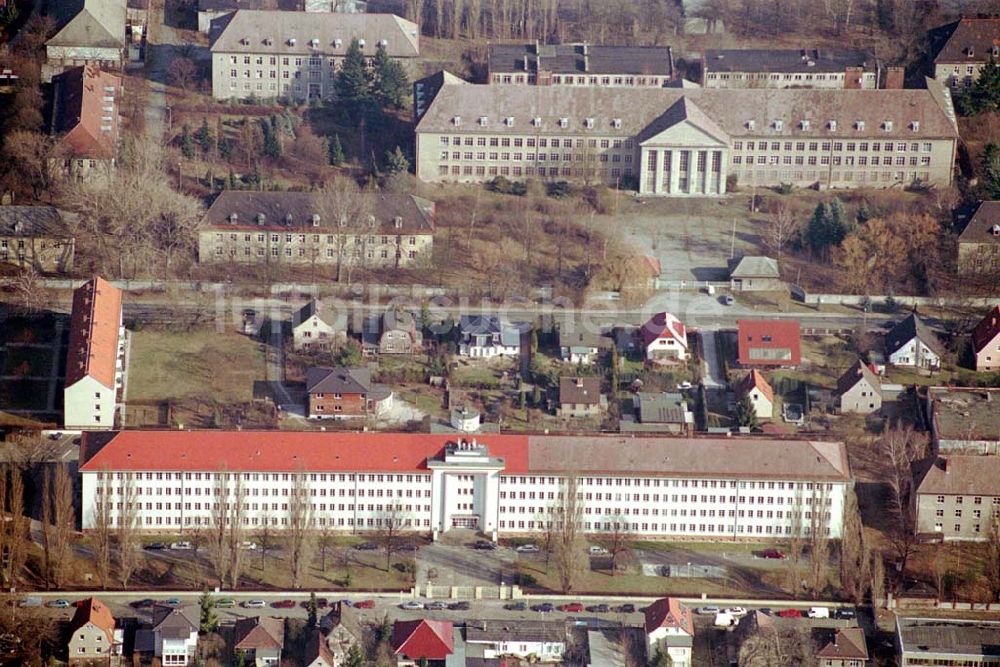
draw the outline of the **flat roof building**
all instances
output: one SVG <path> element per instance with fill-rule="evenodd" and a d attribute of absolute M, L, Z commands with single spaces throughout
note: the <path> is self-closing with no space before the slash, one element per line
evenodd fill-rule
<path fill-rule="evenodd" d="M 672 48 L 668 46 L 604 46 L 585 43 L 541 44 L 537 41 L 533 43 L 513 44 L 490 44 L 487 57 L 489 84 L 504 84 L 603 87 L 667 87 L 674 79 Z"/>
<path fill-rule="evenodd" d="M 930 387 L 927 391 L 927 414 L 930 424 L 933 442 L 939 453 L 951 453 L 1000 454 L 1000 389 L 951 387 Z"/>
<path fill-rule="evenodd" d="M 996 621 L 932 618 L 921 618 L 896 616 L 896 640 L 900 667 L 959 665 L 979 666 L 1000 664 L 1000 622 Z"/>
<path fill-rule="evenodd" d="M 702 85 L 707 88 L 817 88 L 840 89 L 878 89 L 878 69 L 874 54 L 860 49 L 834 48 L 798 49 L 706 49 L 703 64 Z"/>

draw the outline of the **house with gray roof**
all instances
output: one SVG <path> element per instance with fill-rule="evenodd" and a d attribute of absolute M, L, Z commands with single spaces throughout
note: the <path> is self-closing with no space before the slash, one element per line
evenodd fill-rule
<path fill-rule="evenodd" d="M 14 265 L 23 268 L 31 267 L 40 272 L 47 273 L 65 272 L 71 269 L 74 255 L 75 239 L 67 233 L 67 224 L 76 215 L 47 205 L 28 206 L 8 205 L 0 207 L 0 262 Z"/>
<path fill-rule="evenodd" d="M 309 367 L 306 374 L 307 416 L 312 419 L 343 419 L 375 417 L 385 414 L 392 406 L 393 394 L 388 386 L 372 383 L 371 372 L 368 368 L 339 368 Z"/>
<path fill-rule="evenodd" d="M 883 402 L 881 381 L 876 372 L 860 358 L 838 378 L 835 396 L 837 407 L 841 413 L 870 414 L 880 412 Z"/>
<path fill-rule="evenodd" d="M 161 605 L 154 608 L 152 622 L 153 655 L 164 665 L 187 665 L 194 661 L 196 654 L 200 621 L 198 606 L 173 607 Z"/>
<path fill-rule="evenodd" d="M 960 275 L 1000 275 L 1000 201 L 982 201 L 958 237 L 958 254 L 957 267 Z"/>
<path fill-rule="evenodd" d="M 566 624 L 562 621 L 547 621 L 512 619 L 480 619 L 467 621 L 465 625 L 465 650 L 468 657 L 491 659 L 509 657 L 525 659 L 532 657 L 537 661 L 548 662 L 561 660 L 566 650 L 567 637 Z"/>
<path fill-rule="evenodd" d="M 1000 18 L 992 17 L 964 17 L 956 21 L 929 30 L 930 52 L 933 64 L 933 75 L 935 79 L 957 91 L 970 87 L 978 77 L 983 67 L 991 59 L 1000 60 Z"/>
<path fill-rule="evenodd" d="M 293 315 L 292 323 L 293 349 L 300 350 L 327 348 L 335 344 L 343 342 L 346 338 L 346 314 L 336 312 L 330 307 L 325 306 L 316 299 L 313 299 Z"/>
<path fill-rule="evenodd" d="M 353 40 L 357 40 L 366 61 L 371 62 L 381 45 L 393 59 L 411 60 L 419 56 L 419 30 L 417 25 L 393 14 L 333 13 L 239 9 L 212 21 L 209 32 L 212 58 L 212 95 L 217 100 L 248 99 L 333 100 L 335 92 L 335 77 Z"/>
<path fill-rule="evenodd" d="M 623 414 L 620 423 L 620 431 L 625 432 L 640 432 L 690 434 L 694 427 L 694 417 L 683 394 L 675 392 L 644 392 L 640 391 L 633 396 L 633 414 Z"/>
<path fill-rule="evenodd" d="M 665 87 L 674 83 L 674 65 L 672 49 L 668 46 L 631 46 L 595 45 L 586 43 L 542 44 L 536 41 L 532 43 L 512 44 L 490 44 L 487 56 L 488 83 L 498 85 L 580 86 L 591 87 Z"/>
<path fill-rule="evenodd" d="M 610 349 L 612 343 L 611 338 L 587 326 L 583 323 L 565 323 L 559 326 L 558 339 L 561 359 L 565 362 L 575 364 L 589 365 L 595 362 L 600 351 Z"/>
<path fill-rule="evenodd" d="M 927 388 L 925 413 L 928 419 L 933 443 L 939 453 L 961 453 L 999 456 L 1000 452 L 1000 388 L 938 387 Z"/>
<path fill-rule="evenodd" d="M 934 371 L 939 369 L 944 349 L 936 335 L 916 313 L 911 313 L 885 335 L 885 345 L 888 362 L 894 366 L 905 367 Z"/>
<path fill-rule="evenodd" d="M 879 68 L 874 54 L 866 50 L 847 48 L 803 48 L 799 49 L 707 49 L 704 56 L 702 83 L 705 88 L 810 88 L 833 89 L 877 89 L 879 82 Z"/>
<path fill-rule="evenodd" d="M 60 67 L 87 65 L 97 65 L 103 68 L 121 69 L 126 43 L 126 0 L 52 0 L 48 5 L 47 13 L 53 19 L 55 27 L 46 43 L 46 57 L 48 64 Z"/>
<path fill-rule="evenodd" d="M 742 291 L 773 291 L 783 289 L 784 285 L 781 279 L 777 260 L 766 256 L 745 256 L 730 262 L 730 281 L 731 289 Z"/>
<path fill-rule="evenodd" d="M 517 356 L 520 352 L 521 325 L 505 322 L 495 316 L 484 316 L 462 315 L 459 322 L 459 355 L 474 358 L 490 358 L 500 356 Z"/>

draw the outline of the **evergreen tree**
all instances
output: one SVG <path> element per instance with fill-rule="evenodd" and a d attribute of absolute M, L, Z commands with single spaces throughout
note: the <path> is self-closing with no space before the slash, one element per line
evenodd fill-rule
<path fill-rule="evenodd" d="M 409 171 L 410 164 L 406 157 L 398 145 L 394 151 L 387 151 L 384 162 L 383 172 L 388 177 Z"/>
<path fill-rule="evenodd" d="M 316 628 L 318 621 L 318 605 L 315 592 L 311 592 L 307 607 L 308 618 L 307 625 L 310 630 Z"/>
<path fill-rule="evenodd" d="M 972 86 L 959 96 L 958 103 L 960 110 L 966 115 L 975 115 L 985 111 L 1000 111 L 1000 68 L 991 54 Z"/>
<path fill-rule="evenodd" d="M 193 140 L 190 132 L 189 125 L 183 125 L 180 141 L 181 151 L 184 158 L 188 159 L 192 159 L 195 153 Z"/>
<path fill-rule="evenodd" d="M 838 198 L 827 201 L 819 202 L 807 226 L 806 237 L 809 245 L 815 253 L 824 254 L 829 248 L 837 246 L 843 241 L 849 230 L 845 218 L 845 213 L 843 205 Z"/>
<path fill-rule="evenodd" d="M 981 184 L 981 196 L 985 199 L 995 199 L 1000 198 L 1000 145 L 990 142 L 984 148 L 981 160 L 981 169 L 982 173 Z"/>
<path fill-rule="evenodd" d="M 737 403 L 737 411 L 736 415 L 737 425 L 741 427 L 757 428 L 759 424 L 756 412 L 752 402 L 748 393 Z"/>
<path fill-rule="evenodd" d="M 203 118 L 203 122 L 201 126 L 197 131 L 194 136 L 202 151 L 203 155 L 206 155 L 210 153 L 214 146 L 214 137 L 211 130 L 208 125 L 207 118 Z"/>
<path fill-rule="evenodd" d="M 227 180 L 229 189 L 237 189 L 237 180 L 234 172 L 232 168 L 230 168 L 228 174 L 228 178 Z"/>
<path fill-rule="evenodd" d="M 355 642 L 349 647 L 344 660 L 343 667 L 363 667 L 364 663 L 364 657 L 359 647 Z"/>
<path fill-rule="evenodd" d="M 372 77 L 365 64 L 364 58 L 357 39 L 352 39 L 340 70 L 337 74 L 334 84 L 337 100 L 352 114 L 360 110 L 370 101 L 371 95 Z"/>
<path fill-rule="evenodd" d="M 218 619 L 215 610 L 215 601 L 209 592 L 205 587 L 199 601 L 200 609 L 200 633 L 206 634 L 214 631 L 218 625 Z"/>
<path fill-rule="evenodd" d="M 281 157 L 282 151 L 275 116 L 271 115 L 270 121 L 261 120 L 260 125 L 263 137 L 263 151 L 266 156 L 277 159 Z"/>
<path fill-rule="evenodd" d="M 399 61 L 389 56 L 384 46 L 380 42 L 373 60 L 374 78 L 374 93 L 380 106 L 384 109 L 389 108 L 400 109 L 404 107 L 410 86 L 406 72 Z"/>
<path fill-rule="evenodd" d="M 617 346 L 613 341 L 610 352 L 610 372 L 611 394 L 612 400 L 617 400 L 619 394 L 620 386 L 619 368 L 620 364 L 619 355 Z"/>
<path fill-rule="evenodd" d="M 345 155 L 338 134 L 334 134 L 328 145 L 328 161 L 331 166 L 340 166 L 345 160 Z"/>

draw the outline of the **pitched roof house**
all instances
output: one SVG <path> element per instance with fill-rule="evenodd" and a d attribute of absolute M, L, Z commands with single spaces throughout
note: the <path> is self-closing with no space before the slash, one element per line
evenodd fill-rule
<path fill-rule="evenodd" d="M 793 367 L 801 364 L 801 346 L 800 325 L 798 321 L 790 320 L 738 320 L 738 363 L 744 367 Z"/>
<path fill-rule="evenodd" d="M 66 221 L 75 215 L 50 206 L 41 205 L 35 206 L 6 205 L 0 207 L 0 263 L 8 263 L 24 268 L 30 266 L 41 272 L 62 272 L 72 268 L 75 240 L 66 234 Z"/>
<path fill-rule="evenodd" d="M 54 19 L 55 27 L 51 37 L 46 42 L 46 54 L 48 62 L 55 65 L 73 66 L 94 63 L 114 68 L 120 67 L 125 43 L 126 3 L 118 0 L 56 0 L 48 4 L 48 14 Z"/>
<path fill-rule="evenodd" d="M 120 77 L 101 70 L 94 64 L 67 69 L 53 78 L 53 101 L 50 125 L 52 133 L 59 137 L 58 156 L 50 158 L 50 168 L 53 172 L 80 178 L 103 173 L 114 167 L 119 139 L 119 110 L 122 82 Z"/>
<path fill-rule="evenodd" d="M 312 299 L 295 314 L 292 320 L 293 347 L 297 350 L 326 347 L 346 338 L 344 327 L 346 316 L 336 314 L 329 308 L 324 308 L 316 299 Z"/>
<path fill-rule="evenodd" d="M 741 400 L 745 397 L 749 397 L 756 415 L 760 419 L 769 420 L 773 418 L 774 400 L 774 393 L 772 388 L 759 370 L 753 369 L 735 385 L 735 392 L 737 400 Z"/>
<path fill-rule="evenodd" d="M 973 330 L 972 335 L 973 352 L 975 357 L 975 367 L 977 371 L 995 370 L 1000 369 L 1000 306 L 995 306 L 976 326 Z"/>
<path fill-rule="evenodd" d="M 958 254 L 957 267 L 960 275 L 984 275 L 988 277 L 1000 272 L 1000 201 L 982 201 L 959 236 L 958 241 Z"/>
<path fill-rule="evenodd" d="M 116 412 L 117 390 L 122 384 L 125 335 L 122 323 L 122 291 L 102 278 L 96 277 L 74 290 L 64 389 L 64 426 L 74 429 L 110 429 L 114 427 Z"/>
<path fill-rule="evenodd" d="M 873 89 L 877 87 L 878 67 L 874 54 L 865 50 L 846 48 L 803 48 L 799 49 L 707 49 L 703 61 L 703 84 L 708 88 L 814 88 Z"/>
<path fill-rule="evenodd" d="M 606 405 L 606 400 L 601 391 L 601 378 L 596 376 L 578 377 L 561 377 L 559 388 L 559 415 L 565 417 L 587 417 L 600 415 Z"/>
<path fill-rule="evenodd" d="M 683 434 L 689 434 L 693 429 L 694 417 L 683 394 L 676 392 L 648 392 L 638 391 L 633 398 L 634 415 L 623 415 L 620 424 L 620 431 L 625 432 L 665 432 Z"/>
<path fill-rule="evenodd" d="M 414 664 L 423 659 L 431 663 L 443 663 L 454 651 L 454 625 L 449 621 L 422 619 L 424 620 L 396 621 L 393 626 L 392 647 L 401 664 Z"/>
<path fill-rule="evenodd" d="M 459 355 L 478 358 L 490 358 L 498 356 L 517 356 L 520 352 L 520 339 L 521 335 L 520 326 L 512 323 L 506 322 L 495 316 L 484 316 L 462 315 L 459 324 L 460 341 L 459 346 Z"/>
<path fill-rule="evenodd" d="M 869 414 L 880 411 L 882 404 L 882 398 L 881 381 L 872 368 L 859 359 L 838 378 L 836 393 L 837 405 L 841 413 Z"/>
<path fill-rule="evenodd" d="M 161 606 L 154 607 L 152 627 L 154 655 L 161 659 L 162 665 L 184 665 L 193 662 L 196 654 L 200 621 L 198 608 L 194 606 L 178 607 Z"/>
<path fill-rule="evenodd" d="M 673 77 L 673 56 L 670 46 L 606 46 L 582 43 L 544 44 L 534 42 L 517 44 L 491 44 L 487 56 L 488 81 L 492 84 L 576 85 L 599 86 L 641 86 L 660 87 L 668 85 Z"/>
<path fill-rule="evenodd" d="M 533 658 L 541 662 L 553 662 L 560 661 L 566 651 L 567 636 L 566 625 L 563 621 L 545 621 L 515 619 L 471 620 L 465 623 L 465 641 L 468 650 L 467 654 L 480 651 L 484 659 L 490 660 L 513 656 L 523 660 Z"/>
<path fill-rule="evenodd" d="M 272 667 L 280 662 L 281 652 L 284 646 L 284 636 L 285 630 L 284 619 L 274 617 L 256 616 L 237 619 L 233 630 L 234 644 L 234 651 L 242 651 L 247 664 L 252 664 L 256 667 Z"/>
<path fill-rule="evenodd" d="M 560 355 L 562 360 L 568 363 L 590 365 L 595 361 L 600 350 L 610 348 L 612 342 L 610 338 L 587 328 L 583 323 L 565 323 L 559 327 L 559 337 Z"/>
<path fill-rule="evenodd" d="M 896 366 L 932 370 L 936 370 L 941 366 L 941 355 L 945 352 L 937 337 L 916 313 L 911 313 L 886 334 L 885 341 L 886 351 L 889 363 Z"/>
<path fill-rule="evenodd" d="M 989 511 L 993 506 L 994 498 L 1000 498 L 1000 457 L 973 455 L 950 455 L 934 457 L 916 466 L 915 476 L 916 492 L 916 532 L 921 535 L 930 535 L 943 540 L 966 540 L 981 541 L 987 539 L 989 523 Z"/>
<path fill-rule="evenodd" d="M 817 659 L 817 664 L 832 667 L 866 667 L 869 657 L 864 631 L 859 627 L 848 627 L 829 630 L 813 629 L 813 636 L 817 643 L 815 655 Z"/>
<path fill-rule="evenodd" d="M 380 354 L 410 354 L 420 351 L 423 345 L 423 336 L 419 322 L 412 312 L 404 310 L 395 309 L 387 312 L 377 318 L 378 330 L 368 346 Z"/>
<path fill-rule="evenodd" d="M 316 628 L 309 637 L 305 647 L 304 662 L 305 667 L 336 667 L 337 663 L 336 658 L 333 652 L 330 648 L 326 637 L 320 628 Z"/>
<path fill-rule="evenodd" d="M 970 86 L 978 76 L 983 66 L 991 57 L 1000 61 L 1000 18 L 963 18 L 931 30 L 929 34 L 935 79 L 954 88 L 961 88 Z"/>
<path fill-rule="evenodd" d="M 103 661 L 109 659 L 111 655 L 120 654 L 123 638 L 122 628 L 116 629 L 115 619 L 105 604 L 96 598 L 91 597 L 81 601 L 76 608 L 69 627 L 69 639 L 67 645 L 67 652 L 70 663 L 81 661 Z"/>
<path fill-rule="evenodd" d="M 730 273 L 730 282 L 732 290 L 747 291 L 768 291 L 782 289 L 783 284 L 780 278 L 780 273 L 777 260 L 769 257 L 759 256 L 745 256 L 732 262 Z"/>
<path fill-rule="evenodd" d="M 308 417 L 314 419 L 342 419 L 372 416 L 378 416 L 392 407 L 393 393 L 386 386 L 372 383 L 371 372 L 368 368 L 345 368 L 309 367 L 306 376 L 306 391 L 308 398 Z"/>
<path fill-rule="evenodd" d="M 640 333 L 645 350 L 647 359 L 658 362 L 676 360 L 682 361 L 688 357 L 688 341 L 686 328 L 680 320 L 668 312 L 662 312 L 656 314 L 641 327 Z"/>
<path fill-rule="evenodd" d="M 644 625 L 650 657 L 658 650 L 665 652 L 672 660 L 672 664 L 691 665 L 691 658 L 695 629 L 691 609 L 676 598 L 667 597 L 656 600 L 644 610 Z"/>

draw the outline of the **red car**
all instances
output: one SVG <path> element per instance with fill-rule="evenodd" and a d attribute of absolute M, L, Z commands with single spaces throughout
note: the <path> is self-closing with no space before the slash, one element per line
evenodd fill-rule
<path fill-rule="evenodd" d="M 294 600 L 279 600 L 271 603 L 272 608 L 293 608 L 297 605 Z"/>
<path fill-rule="evenodd" d="M 800 618 L 803 616 L 802 612 L 796 609 L 785 609 L 777 612 L 777 616 L 785 618 Z"/>
<path fill-rule="evenodd" d="M 584 612 L 584 605 L 579 602 L 574 602 L 562 605 L 558 607 L 559 610 L 565 612 Z"/>
<path fill-rule="evenodd" d="M 371 599 L 367 599 L 354 602 L 352 606 L 356 608 L 369 609 L 374 608 L 375 605 L 375 601 Z"/>
<path fill-rule="evenodd" d="M 776 549 L 768 549 L 760 553 L 761 557 L 767 559 L 786 559 L 787 557 L 785 553 Z"/>

